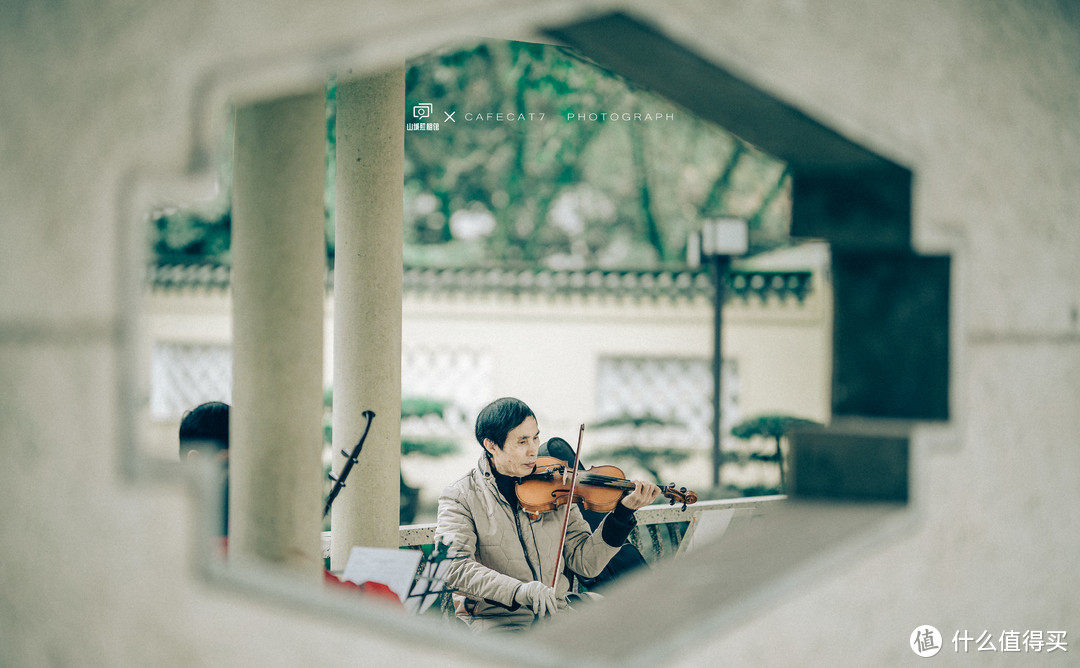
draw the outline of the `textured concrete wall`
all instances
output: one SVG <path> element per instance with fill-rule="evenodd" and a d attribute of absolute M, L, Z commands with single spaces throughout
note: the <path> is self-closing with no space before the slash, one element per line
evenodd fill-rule
<path fill-rule="evenodd" d="M 0 452 L 0 665 L 353 665 L 388 661 L 464 665 L 546 661 L 526 646 L 394 624 L 383 611 L 341 603 L 337 614 L 287 602 L 291 592 L 257 596 L 244 583 L 206 581 L 191 553 L 195 508 L 174 476 L 124 459 L 135 450 L 131 406 L 146 399 L 132 379 L 141 215 L 154 203 L 208 189 L 204 171 L 217 108 L 229 92 L 261 97 L 308 89 L 325 68 L 348 63 L 379 64 L 470 32 L 523 36 L 534 23 L 561 20 L 581 3 L 456 2 L 320 2 L 297 5 L 247 2 L 69 6 L 23 3 L 3 10 L 0 26 L 0 196 L 5 243 L 0 244 Z M 829 568 L 805 569 L 742 608 L 678 610 L 689 620 L 719 620 L 666 659 L 672 665 L 701 665 L 723 659 L 733 665 L 898 665 L 913 660 L 907 637 L 920 624 L 935 624 L 950 641 L 953 631 L 1061 630 L 1080 635 L 1080 581 L 1073 556 L 1080 552 L 1080 447 L 1080 315 L 1080 224 L 1080 18 L 1067 2 L 698 2 L 672 0 L 662 12 L 643 2 L 640 12 L 669 35 L 810 113 L 833 128 L 914 170 L 914 241 L 919 250 L 953 253 L 952 421 L 915 434 L 911 501 L 901 532 L 870 538 Z"/>
<path fill-rule="evenodd" d="M 1075 379 L 1080 368 L 1080 267 L 1072 259 L 1080 248 L 1080 152 L 1080 15 L 1064 3 L 830 3 L 730 3 L 710 11 L 689 2 L 684 17 L 671 10 L 660 17 L 670 31 L 852 138 L 914 170 L 913 237 L 917 250 L 952 253 L 952 421 L 946 429 L 923 429 L 913 443 L 911 522 L 902 537 L 871 542 L 865 556 L 816 578 L 809 576 L 779 593 L 786 602 L 742 616 L 714 640 L 695 648 L 686 659 L 725 659 L 733 665 L 904 665 L 915 657 L 907 647 L 909 635 L 919 624 L 934 624 L 946 638 L 942 654 L 953 654 L 952 635 L 966 629 L 974 638 L 989 630 L 996 646 L 1000 632 L 1057 629 L 1078 635 L 1080 605 L 1072 594 L 1080 583 L 1067 555 L 1080 548 L 1077 471 L 1080 388 Z"/>

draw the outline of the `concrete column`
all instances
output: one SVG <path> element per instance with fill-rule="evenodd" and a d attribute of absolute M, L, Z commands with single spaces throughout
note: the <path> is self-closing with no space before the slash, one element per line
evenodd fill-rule
<path fill-rule="evenodd" d="M 365 426 L 364 410 L 376 413 L 363 450 L 331 512 L 332 542 L 331 569 L 344 568 L 351 546 L 397 547 L 399 516 L 401 361 L 401 326 L 404 140 L 404 65 L 379 74 L 339 81 L 337 93 L 336 234 L 334 309 L 334 393 L 333 420 L 334 470 L 339 471 L 344 460 L 341 450 L 352 451 Z"/>
<path fill-rule="evenodd" d="M 321 92 L 242 107 L 236 114 L 232 227 L 233 355 L 233 407 L 231 413 L 230 482 L 230 559 L 255 557 L 318 577 L 321 572 L 322 420 L 322 358 L 325 285 L 324 178 L 325 125 L 324 96 Z"/>

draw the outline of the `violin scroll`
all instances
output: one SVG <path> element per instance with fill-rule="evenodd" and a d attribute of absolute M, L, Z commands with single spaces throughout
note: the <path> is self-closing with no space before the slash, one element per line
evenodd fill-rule
<path fill-rule="evenodd" d="M 669 505 L 675 505 L 676 502 L 681 502 L 682 506 L 681 510 L 685 511 L 688 505 L 695 503 L 698 499 L 697 494 L 685 487 L 680 487 L 677 491 L 675 488 L 675 483 L 671 482 L 667 487 L 661 488 L 661 494 L 670 500 Z"/>

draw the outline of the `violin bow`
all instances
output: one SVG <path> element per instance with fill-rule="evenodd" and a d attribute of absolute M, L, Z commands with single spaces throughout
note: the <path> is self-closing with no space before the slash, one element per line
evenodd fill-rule
<path fill-rule="evenodd" d="M 573 505 L 574 494 L 577 480 L 577 472 L 580 459 L 580 454 L 583 440 L 584 424 L 580 424 L 577 448 L 571 474 L 571 482 L 563 522 L 555 566 L 555 570 L 551 587 L 555 589 L 562 563 L 563 549 L 568 528 L 568 521 L 571 509 Z"/>
<path fill-rule="evenodd" d="M 327 475 L 335 483 L 329 494 L 325 503 L 323 514 L 324 519 L 329 512 L 332 504 L 342 487 L 345 487 L 345 481 L 349 474 L 353 465 L 358 462 L 358 457 L 368 434 L 374 415 L 374 411 L 366 410 L 361 414 L 368 419 L 362 435 L 350 454 L 343 449 L 340 453 L 347 458 L 339 475 L 332 471 Z"/>

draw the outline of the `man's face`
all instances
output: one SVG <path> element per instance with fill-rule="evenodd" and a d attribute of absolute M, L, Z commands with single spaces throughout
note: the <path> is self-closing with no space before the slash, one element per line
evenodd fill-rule
<path fill-rule="evenodd" d="M 533 472 L 540 444 L 538 425 L 534 417 L 529 416 L 522 423 L 510 431 L 501 449 L 492 441 L 485 438 L 484 447 L 492 456 L 496 470 L 505 475 L 517 477 L 528 475 Z"/>

